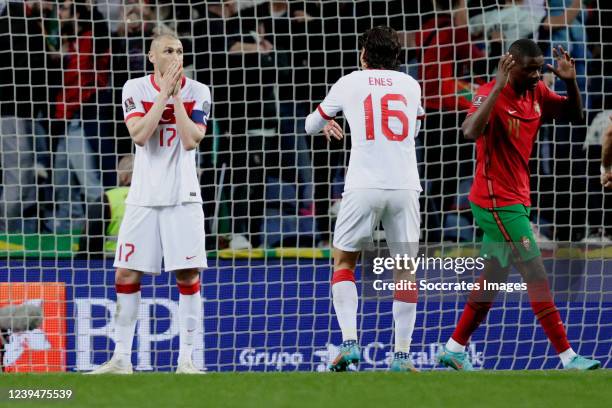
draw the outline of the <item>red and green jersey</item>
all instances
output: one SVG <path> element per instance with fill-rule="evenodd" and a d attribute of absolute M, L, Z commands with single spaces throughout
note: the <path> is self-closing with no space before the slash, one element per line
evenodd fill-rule
<path fill-rule="evenodd" d="M 529 161 L 535 139 L 543 121 L 561 116 L 567 98 L 559 95 L 549 89 L 541 80 L 534 90 L 529 90 L 521 98 L 510 85 L 506 85 L 500 94 L 490 115 L 488 123 L 483 133 L 476 141 L 477 157 L 476 171 L 469 197 L 470 201 L 483 208 L 492 208 L 518 204 L 530 206 L 530 182 Z M 495 84 L 495 79 L 479 88 L 468 114 L 474 113 L 489 95 Z"/>

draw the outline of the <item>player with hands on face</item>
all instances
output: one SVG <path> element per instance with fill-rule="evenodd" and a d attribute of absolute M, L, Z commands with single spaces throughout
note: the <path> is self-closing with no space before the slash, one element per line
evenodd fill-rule
<path fill-rule="evenodd" d="M 541 70 L 544 65 L 544 56 L 536 43 L 527 38 L 515 41 L 499 63 L 496 79 L 480 87 L 462 127 L 465 137 L 476 141 L 477 158 L 475 175 L 469 198 L 474 220 L 484 232 L 481 255 L 485 260 L 485 266 L 479 280 L 478 288 L 471 292 L 455 330 L 437 358 L 442 365 L 463 371 L 474 370 L 465 348 L 472 334 L 486 317 L 498 292 L 484 289 L 484 282 L 505 283 L 512 265 L 520 272 L 525 283 L 532 309 L 544 332 L 560 357 L 563 367 L 567 369 L 588 370 L 600 367 L 600 361 L 579 356 L 570 346 L 564 325 L 550 289 L 546 269 L 533 234 L 529 217 L 531 207 L 529 161 L 535 140 L 543 122 L 555 119 L 569 119 L 574 122 L 583 120 L 582 102 L 576 79 L 575 62 L 562 47 L 554 50 L 555 66 L 548 65 L 548 69 L 566 83 L 567 96 L 558 95 L 541 81 Z"/>
<path fill-rule="evenodd" d="M 126 201 L 126 210 L 120 227 L 115 255 L 117 304 L 114 322 L 115 349 L 111 359 L 95 370 L 91 374 L 132 374 L 131 351 L 140 302 L 140 282 L 143 274 L 160 274 L 163 260 L 165 270 L 174 272 L 179 292 L 178 318 L 179 322 L 179 352 L 176 373 L 203 374 L 193 363 L 192 356 L 198 331 L 202 326 L 202 299 L 200 293 L 200 271 L 207 266 L 204 230 L 204 217 L 194 151 L 204 136 L 211 105 L 211 95 L 208 87 L 183 75 L 183 48 L 180 40 L 173 34 L 162 34 L 154 37 L 148 56 L 154 68 L 153 74 L 127 81 L 123 88 L 122 104 L 126 126 L 135 145 L 135 158 L 131 186 Z"/>

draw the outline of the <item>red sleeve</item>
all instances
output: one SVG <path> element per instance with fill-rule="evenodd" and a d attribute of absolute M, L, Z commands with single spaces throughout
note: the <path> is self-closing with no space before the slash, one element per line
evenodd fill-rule
<path fill-rule="evenodd" d="M 556 119 L 562 117 L 567 106 L 566 102 L 568 98 L 566 96 L 562 96 L 549 89 L 543 81 L 539 81 L 540 95 L 540 103 L 542 107 L 542 113 L 545 118 L 550 119 Z"/>
<path fill-rule="evenodd" d="M 468 116 L 475 112 L 486 99 L 490 93 L 494 83 L 494 81 L 486 84 L 480 87 L 476 93 L 473 98 L 472 103 L 468 111 Z"/>

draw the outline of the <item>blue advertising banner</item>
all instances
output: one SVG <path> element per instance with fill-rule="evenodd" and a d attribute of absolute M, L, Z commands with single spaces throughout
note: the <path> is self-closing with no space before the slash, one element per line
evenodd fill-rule
<path fill-rule="evenodd" d="M 212 371 L 325 371 L 329 361 L 335 357 L 341 339 L 330 296 L 330 266 L 328 260 L 269 260 L 218 260 L 202 273 L 203 325 L 194 354 L 195 366 Z M 112 338 L 112 321 L 115 308 L 114 270 L 111 261 L 5 261 L 0 263 L 0 283 L 7 285 L 19 283 L 64 283 L 65 297 L 57 300 L 65 303 L 65 368 L 70 371 L 88 371 L 110 358 L 114 345 Z M 469 350 L 475 367 L 487 369 L 538 369 L 559 367 L 559 361 L 534 318 L 526 294 L 515 301 L 496 303 L 487 320 L 474 335 Z M 174 370 L 178 353 L 178 291 L 172 274 L 164 273 L 155 277 L 145 276 L 142 287 L 142 299 L 132 357 L 135 369 L 145 371 L 167 371 Z M 558 303 L 572 346 L 578 353 L 600 359 L 605 367 L 612 367 L 610 357 L 612 346 L 612 303 L 603 283 L 609 279 L 612 261 L 592 260 L 587 262 L 582 270 L 591 293 L 578 301 L 570 300 Z M 420 293 L 416 326 L 411 351 L 415 365 L 423 369 L 434 369 L 437 350 L 448 339 L 463 308 L 465 293 L 456 293 L 442 297 Z M 385 370 L 392 355 L 393 323 L 390 298 L 366 298 L 360 303 L 359 332 L 363 358 L 359 370 Z M 35 347 L 33 337 L 14 335 L 15 341 L 26 342 L 12 348 L 5 356 L 5 365 L 17 362 L 24 349 Z M 555 267 L 571 268 L 571 262 L 556 261 Z M 11 303 L 11 299 L 0 299 L 0 304 Z"/>

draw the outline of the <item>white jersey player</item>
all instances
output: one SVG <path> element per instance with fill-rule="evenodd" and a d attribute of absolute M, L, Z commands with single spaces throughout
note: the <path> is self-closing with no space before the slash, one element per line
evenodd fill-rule
<path fill-rule="evenodd" d="M 396 31 L 387 27 L 374 27 L 362 36 L 360 58 L 363 70 L 354 72 L 341 78 L 335 83 L 322 103 L 306 118 L 306 132 L 311 134 L 323 131 L 328 140 L 343 138 L 342 128 L 333 120 L 336 114 L 342 111 L 350 127 L 352 147 L 344 191 L 334 233 L 334 272 L 332 280 L 333 302 L 343 339 L 340 353 L 330 366 L 331 371 L 345 371 L 350 364 L 359 363 L 360 353 L 357 341 L 357 294 L 354 272 L 360 252 L 372 239 L 373 230 L 382 222 L 390 249 L 396 255 L 406 251 L 411 257 L 418 244 L 420 227 L 419 198 L 421 188 L 417 167 L 415 140 L 423 114 L 420 85 L 410 76 L 397 71 L 400 44 Z M 390 369 L 396 371 L 415 371 L 408 355 L 416 314 L 417 288 L 394 291 L 393 311 L 395 327 L 395 355 Z M 396 271 L 395 280 L 414 280 L 408 271 Z"/>
<path fill-rule="evenodd" d="M 180 344 L 177 373 L 202 373 L 192 364 L 192 354 L 195 334 L 202 321 L 202 305 L 199 276 L 201 269 L 207 266 L 205 249 L 204 218 L 195 162 L 195 150 L 205 134 L 207 119 L 211 105 L 210 91 L 206 85 L 184 77 L 182 73 L 183 49 L 180 40 L 170 33 L 154 37 L 148 56 L 154 67 L 154 73 L 141 78 L 129 80 L 123 87 L 122 101 L 125 123 L 136 146 L 135 161 L 131 186 L 126 202 L 127 206 L 118 237 L 115 257 L 117 302 L 115 321 L 115 350 L 111 360 L 91 373 L 97 374 L 110 373 L 132 373 L 131 353 L 135 327 L 140 303 L 140 281 L 143 273 L 160 274 L 163 258 L 165 270 L 175 272 L 180 295 L 178 311 Z"/>

